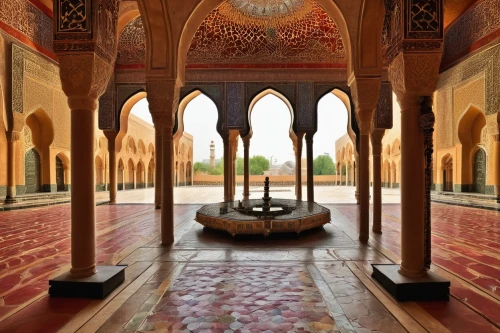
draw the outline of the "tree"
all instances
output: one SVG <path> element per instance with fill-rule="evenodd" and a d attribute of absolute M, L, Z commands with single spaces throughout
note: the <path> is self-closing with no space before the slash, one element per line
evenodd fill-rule
<path fill-rule="evenodd" d="M 321 155 L 314 159 L 313 163 L 314 175 L 334 175 L 335 173 L 335 166 L 331 157 L 326 155 Z"/>
<path fill-rule="evenodd" d="M 251 157 L 249 161 L 250 171 L 250 175 L 263 175 L 264 171 L 270 170 L 269 169 L 269 163 L 268 159 L 263 156 L 259 155 L 258 155 Z"/>
<path fill-rule="evenodd" d="M 238 175 L 244 175 L 244 159 L 240 157 L 237 158 L 236 173 Z"/>
<path fill-rule="evenodd" d="M 210 175 L 223 175 L 224 173 L 224 167 L 223 158 L 222 158 L 216 162 L 215 167 L 214 169 L 210 170 Z"/>
<path fill-rule="evenodd" d="M 210 168 L 209 169 L 209 164 L 207 163 L 200 162 L 196 162 L 193 167 L 194 169 L 194 173 L 199 173 L 197 172 L 204 173 L 208 173 Z"/>

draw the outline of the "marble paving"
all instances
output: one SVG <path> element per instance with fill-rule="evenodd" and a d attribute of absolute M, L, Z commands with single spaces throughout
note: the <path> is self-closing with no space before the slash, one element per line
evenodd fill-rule
<path fill-rule="evenodd" d="M 199 205 L 175 205 L 175 244 L 168 248 L 159 246 L 159 212 L 149 205 L 96 206 L 97 226 L 97 257 L 100 264 L 127 264 L 126 281 L 112 294 L 102 301 L 57 299 L 47 297 L 48 279 L 69 268 L 70 251 L 69 204 L 29 210 L 0 213 L 0 316 L 0 332 L 124 332 L 361 332 L 500 332 L 498 283 L 499 273 L 498 213 L 455 206 L 433 204 L 433 270 L 452 280 L 452 298 L 450 302 L 397 304 L 370 279 L 371 263 L 399 262 L 400 208 L 398 204 L 383 205 L 383 235 L 372 234 L 369 245 L 360 244 L 357 239 L 357 206 L 350 204 L 328 205 L 332 213 L 332 224 L 297 235 L 232 237 L 224 233 L 202 228 L 192 220 Z"/>

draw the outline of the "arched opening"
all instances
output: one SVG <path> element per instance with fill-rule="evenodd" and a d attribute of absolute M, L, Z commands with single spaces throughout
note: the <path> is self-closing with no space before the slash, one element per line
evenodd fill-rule
<path fill-rule="evenodd" d="M 154 178 L 155 166 L 155 162 L 154 158 L 151 158 L 148 165 L 147 180 L 147 187 L 154 187 Z"/>
<path fill-rule="evenodd" d="M 474 192 L 484 194 L 486 190 L 486 168 L 487 164 L 486 158 L 487 158 L 485 150 L 480 147 L 475 154 L 473 162 L 473 188 Z"/>
<path fill-rule="evenodd" d="M 336 174 L 340 171 L 337 162 L 340 157 L 335 155 L 335 142 L 345 134 L 349 132 L 349 112 L 344 100 L 340 99 L 333 91 L 320 98 L 317 104 L 317 130 L 314 136 L 314 176 L 323 176 L 319 184 L 335 184 L 336 180 Z M 342 92 L 336 90 L 335 92 Z M 331 179 L 327 178 L 329 175 Z"/>
<path fill-rule="evenodd" d="M 98 156 L 96 156 L 95 161 L 95 185 L 96 191 L 103 191 L 105 190 L 104 177 L 104 165 L 101 158 Z"/>
<path fill-rule="evenodd" d="M 177 131 L 174 135 L 174 141 L 178 150 L 176 154 L 175 165 L 175 183 L 179 186 L 202 184 L 212 186 L 220 186 L 220 197 L 223 197 L 224 169 L 224 164 L 223 160 L 224 150 L 223 141 L 217 129 L 219 118 L 218 108 L 212 99 L 199 90 L 194 90 L 183 98 L 179 104 L 178 119 L 178 127 Z M 219 192 L 218 188 L 215 193 Z"/>
<path fill-rule="evenodd" d="M 186 165 L 186 186 L 191 186 L 192 184 L 192 166 L 191 161 L 188 161 Z"/>
<path fill-rule="evenodd" d="M 135 165 L 132 159 L 129 159 L 127 167 L 128 169 L 127 181 L 126 185 L 126 189 L 135 189 Z"/>
<path fill-rule="evenodd" d="M 26 152 L 25 157 L 25 179 L 26 193 L 33 193 L 40 192 L 41 184 L 41 164 L 40 155 L 35 148 L 31 148 Z"/>
<path fill-rule="evenodd" d="M 48 115 L 43 109 L 38 108 L 27 117 L 25 122 L 29 129 L 31 138 L 31 142 L 26 144 L 28 148 L 35 147 L 38 154 L 39 163 L 38 172 L 40 178 L 36 192 L 43 191 L 46 184 L 50 189 L 51 180 L 50 176 L 51 170 L 51 161 L 53 164 L 53 160 L 50 157 L 50 146 L 54 139 L 54 130 L 52 121 Z M 30 190 L 33 190 L 33 184 L 30 184 Z M 30 175 L 28 178 L 33 179 Z M 30 194 L 34 192 L 26 192 Z"/>
<path fill-rule="evenodd" d="M 118 165 L 117 184 L 118 182 L 117 186 L 118 190 L 124 190 L 125 188 L 125 181 L 124 164 L 122 159 L 119 159 Z"/>
<path fill-rule="evenodd" d="M 383 171 L 382 178 L 382 187 L 386 187 L 387 188 L 389 187 L 390 179 L 390 164 L 388 160 L 386 158 L 383 163 L 383 168 L 382 173 Z"/>
<path fill-rule="evenodd" d="M 391 164 L 391 178 L 390 176 L 391 181 L 390 188 L 395 188 L 396 186 L 396 180 L 397 170 L 395 162 L 393 161 Z"/>
<path fill-rule="evenodd" d="M 486 126 L 486 119 L 482 111 L 478 108 L 472 105 L 471 105 L 460 118 L 458 128 L 458 136 L 461 147 L 461 165 L 462 169 L 460 175 L 461 191 L 475 191 L 474 188 L 473 167 L 475 154 L 473 155 L 481 142 L 481 136 L 483 128 Z"/>
<path fill-rule="evenodd" d="M 453 158 L 451 154 L 446 154 L 442 157 L 441 162 L 442 177 L 443 183 L 443 191 L 451 192 L 453 191 L 454 183 L 453 179 L 454 174 L 453 169 Z"/>
<path fill-rule="evenodd" d="M 145 188 L 145 169 L 144 164 L 142 160 L 139 160 L 136 170 L 136 188 L 138 189 Z"/>
<path fill-rule="evenodd" d="M 260 184 L 264 179 L 261 177 L 251 177 L 264 175 L 269 176 L 276 182 L 286 186 L 295 186 L 295 193 L 297 193 L 297 187 L 302 185 L 296 183 L 296 173 L 301 172 L 305 177 L 306 163 L 302 163 L 302 167 L 300 171 L 295 169 L 297 164 L 294 147 L 297 143 L 297 137 L 292 127 L 294 116 L 294 111 L 292 106 L 286 97 L 274 89 L 266 89 L 255 96 L 249 104 L 248 115 L 250 129 L 248 135 L 251 139 L 250 143 L 249 160 L 250 184 L 254 181 Z M 302 157 L 305 156 L 306 151 L 305 144 L 303 144 Z M 243 151 L 243 145 L 241 140 L 238 151 Z M 304 182 L 305 178 L 301 181 Z"/>
<path fill-rule="evenodd" d="M 56 183 L 58 192 L 63 191 L 69 191 L 69 181 L 70 183 L 69 174 L 69 167 L 70 165 L 68 157 L 62 152 L 56 155 Z"/>
<path fill-rule="evenodd" d="M 132 154 L 136 154 L 137 152 L 136 144 L 134 138 L 131 136 L 129 136 L 126 152 Z"/>

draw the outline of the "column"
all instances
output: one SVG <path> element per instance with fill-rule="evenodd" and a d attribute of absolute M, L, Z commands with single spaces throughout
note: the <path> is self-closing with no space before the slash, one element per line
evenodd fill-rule
<path fill-rule="evenodd" d="M 71 150 L 71 184 L 72 188 L 71 193 L 71 271 L 71 275 L 78 277 L 84 277 L 92 275 L 96 273 L 95 255 L 95 195 L 94 182 L 95 178 L 94 157 L 94 125 L 95 111 L 97 108 L 97 99 L 90 98 L 68 97 L 68 103 L 71 110 Z"/>
<path fill-rule="evenodd" d="M 382 233 L 381 216 L 382 213 L 381 208 L 382 200 L 381 177 L 381 162 L 382 144 L 381 142 L 386 130 L 380 129 L 374 129 L 371 135 L 373 166 L 373 222 L 372 231 L 376 233 Z"/>
<path fill-rule="evenodd" d="M 307 169 L 307 198 L 308 202 L 314 202 L 314 172 L 313 161 L 314 163 L 313 156 L 313 133 L 307 133 L 306 136 Z"/>
<path fill-rule="evenodd" d="M 354 149 L 355 163 L 357 167 L 354 170 L 354 181 L 356 189 L 355 190 L 355 196 L 357 205 L 361 204 L 360 203 L 359 190 L 359 155 L 356 151 L 356 147 L 354 147 Z"/>
<path fill-rule="evenodd" d="M 154 201 L 155 205 L 155 209 L 161 209 L 161 204 L 162 172 L 161 168 L 162 164 L 162 155 L 163 151 L 162 146 L 163 143 L 162 138 L 162 127 L 163 125 L 162 118 L 159 114 L 158 116 L 153 117 L 153 121 L 155 128 L 155 179 L 154 183 L 155 191 L 155 199 Z"/>
<path fill-rule="evenodd" d="M 494 193 L 496 197 L 497 203 L 500 203 L 500 135 L 495 135 L 494 137 L 493 148 L 493 168 L 494 172 L 493 176 L 494 188 Z"/>
<path fill-rule="evenodd" d="M 16 150 L 17 144 L 20 139 L 20 133 L 12 131 L 7 133 L 7 138 L 8 142 L 7 151 L 8 156 L 7 157 L 8 162 L 7 169 L 8 167 L 7 178 L 7 193 L 5 203 L 17 203 L 16 194 Z"/>
<path fill-rule="evenodd" d="M 250 137 L 248 136 L 244 138 L 243 137 L 244 153 L 244 183 L 243 196 L 243 200 L 248 200 L 250 196 L 249 187 L 249 172 L 250 174 L 249 165 L 249 155 Z"/>
<path fill-rule="evenodd" d="M 302 164 L 301 166 L 302 158 L 302 150 L 304 133 L 298 133 L 297 136 L 297 140 L 295 148 L 296 168 L 296 200 L 302 200 Z"/>
<path fill-rule="evenodd" d="M 228 137 L 223 137 L 223 143 L 224 157 L 223 155 L 224 161 L 223 159 L 224 167 L 224 201 L 230 201 L 230 185 L 230 162 L 231 158 L 230 149 L 230 141 Z"/>
<path fill-rule="evenodd" d="M 105 131 L 104 133 L 108 140 L 109 165 L 109 195 L 110 203 L 112 204 L 116 203 L 117 189 L 117 170 L 116 155 L 115 144 L 116 132 Z"/>
<path fill-rule="evenodd" d="M 231 131 L 231 185 L 231 201 L 235 201 L 236 187 L 236 164 L 237 158 L 238 142 L 239 132 L 237 131 Z"/>
<path fill-rule="evenodd" d="M 378 100 L 380 92 L 380 78 L 353 78 L 350 83 L 352 95 L 356 109 L 356 115 L 360 131 L 359 146 L 359 159 L 358 174 L 359 194 L 359 240 L 364 243 L 368 242 L 369 234 L 369 199 L 370 195 L 369 162 L 369 143 L 372 126 L 373 116 Z"/>
<path fill-rule="evenodd" d="M 155 124 L 155 128 L 158 141 L 158 132 L 160 132 L 161 139 L 161 143 L 156 147 L 156 151 L 161 151 L 162 159 L 157 161 L 157 174 L 159 166 L 161 169 L 161 217 L 160 221 L 161 229 L 161 244 L 164 246 L 170 246 L 174 241 L 174 193 L 173 189 L 174 185 L 174 145 L 172 132 L 174 123 L 174 115 L 177 111 L 179 98 L 179 87 L 176 80 L 155 77 L 147 78 L 147 97 L 151 113 Z M 157 177 L 157 186 L 159 184 Z"/>

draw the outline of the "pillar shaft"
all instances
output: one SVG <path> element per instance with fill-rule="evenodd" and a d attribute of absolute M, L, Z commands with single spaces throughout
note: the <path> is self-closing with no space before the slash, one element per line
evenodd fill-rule
<path fill-rule="evenodd" d="M 172 129 L 171 125 L 166 123 L 163 128 L 162 153 L 163 153 L 162 168 L 161 207 L 162 207 L 161 214 L 161 237 L 162 245 L 171 245 L 174 241 L 174 211 L 173 207 L 174 203 L 174 197 L 173 188 L 174 184 L 173 173 L 173 158 L 174 154 L 173 143 Z"/>
<path fill-rule="evenodd" d="M 249 154 L 250 138 L 247 138 L 243 140 L 244 148 L 244 183 L 243 198 L 244 200 L 248 200 L 250 196 L 249 187 L 249 175 L 250 171 L 249 164 Z"/>
<path fill-rule="evenodd" d="M 230 142 L 228 138 L 224 138 L 223 140 L 224 158 L 224 162 L 223 160 L 224 166 L 224 201 L 230 201 L 230 185 L 231 187 L 230 181 L 231 177 L 230 176 L 230 163 L 231 159 L 230 148 Z"/>
<path fill-rule="evenodd" d="M 159 123 L 158 126 L 155 122 L 155 164 L 156 162 L 155 171 L 155 185 L 154 183 L 155 189 L 155 208 L 160 210 L 162 199 L 162 191 L 161 193 L 162 185 L 162 161 L 163 151 L 162 146 L 163 146 L 161 125 L 163 124 L 159 121 L 156 121 Z"/>
<path fill-rule="evenodd" d="M 401 273 L 406 276 L 419 276 L 425 274 L 424 267 L 424 202 L 425 204 L 424 167 L 425 160 L 424 153 L 424 142 L 423 133 L 420 128 L 419 121 L 420 114 L 419 95 L 406 94 L 402 97 L 398 96 L 401 107 L 401 207 L 402 217 L 401 240 L 402 247 L 401 252 L 402 263 L 401 264 Z"/>
<path fill-rule="evenodd" d="M 16 171 L 16 163 L 15 159 L 16 145 L 17 139 L 19 139 L 19 135 L 16 133 L 11 133 L 11 137 L 8 141 L 7 152 L 8 156 L 7 157 L 8 161 L 7 172 L 7 194 L 5 202 L 8 203 L 16 203 L 16 177 L 15 179 Z"/>
<path fill-rule="evenodd" d="M 369 198 L 370 194 L 369 187 L 369 135 L 361 133 L 360 137 L 359 176 L 359 201 L 360 205 L 359 234 L 359 238 L 361 242 L 367 242 L 369 237 Z"/>
<path fill-rule="evenodd" d="M 115 141 L 116 135 L 113 131 L 113 133 L 105 133 L 108 140 L 109 165 L 109 195 L 110 203 L 116 203 L 117 191 L 117 169 Z"/>
<path fill-rule="evenodd" d="M 307 157 L 307 198 L 308 202 L 314 202 L 314 172 L 313 161 L 314 163 L 313 154 L 313 134 L 308 134 L 306 135 Z"/>
<path fill-rule="evenodd" d="M 494 173 L 493 177 L 494 181 L 494 193 L 497 199 L 497 202 L 500 203 L 500 140 L 496 139 L 493 144 L 493 167 Z M 498 138 L 499 136 L 496 137 Z"/>
<path fill-rule="evenodd" d="M 71 200 L 72 204 L 71 211 L 71 275 L 79 277 L 94 275 L 96 271 L 95 262 L 95 199 L 94 136 L 94 124 L 95 111 L 97 104 L 97 100 L 79 100 L 73 101 L 69 98 L 69 103 L 71 110 L 71 159 L 71 184 L 72 188 L 71 193 Z"/>
<path fill-rule="evenodd" d="M 302 200 L 302 163 L 301 165 L 302 160 L 302 156 L 303 136 L 305 134 L 299 133 L 297 136 L 297 141 L 295 149 L 296 159 L 296 199 L 298 200 Z"/>
<path fill-rule="evenodd" d="M 371 136 L 372 147 L 373 167 L 373 185 L 372 189 L 373 193 L 373 224 L 372 228 L 373 232 L 378 233 L 382 232 L 381 216 L 382 212 L 382 200 L 381 177 L 381 159 L 382 145 L 381 143 L 385 130 L 381 130 L 375 129 Z"/>

